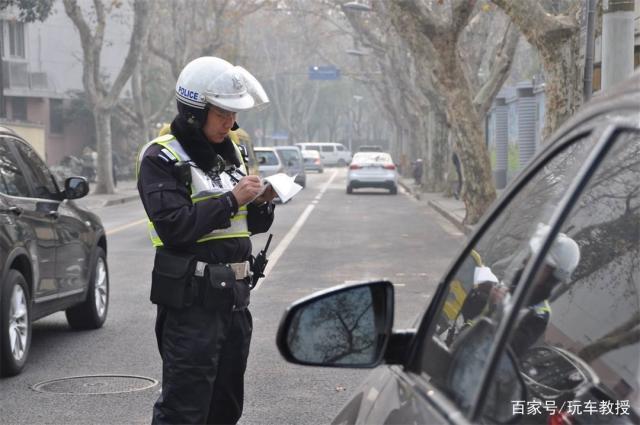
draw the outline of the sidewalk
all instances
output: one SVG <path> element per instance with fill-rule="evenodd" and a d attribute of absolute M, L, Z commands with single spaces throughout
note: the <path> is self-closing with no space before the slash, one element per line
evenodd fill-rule
<path fill-rule="evenodd" d="M 408 192 L 419 201 L 424 203 L 440 214 L 456 226 L 464 233 L 468 235 L 472 233 L 474 229 L 473 226 L 462 224 L 466 214 L 465 206 L 463 202 L 452 197 L 446 197 L 441 193 L 417 192 L 413 179 L 400 177 L 398 183 Z"/>
<path fill-rule="evenodd" d="M 119 181 L 114 194 L 95 194 L 94 192 L 96 185 L 95 183 L 90 183 L 90 193 L 85 197 L 77 200 L 76 203 L 91 210 L 98 208 L 102 208 L 114 205 L 132 201 L 139 199 L 138 193 L 135 180 L 124 180 Z"/>

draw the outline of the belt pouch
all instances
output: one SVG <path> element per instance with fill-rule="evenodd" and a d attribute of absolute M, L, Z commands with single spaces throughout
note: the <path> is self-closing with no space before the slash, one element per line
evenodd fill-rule
<path fill-rule="evenodd" d="M 192 279 L 196 265 L 195 255 L 191 254 L 180 253 L 165 249 L 157 250 L 152 275 L 152 280 L 150 300 L 154 303 L 174 308 L 182 308 L 185 304 L 185 295 L 186 289 Z"/>
<path fill-rule="evenodd" d="M 222 264 L 209 264 L 207 267 L 206 276 L 207 276 L 203 299 L 203 306 L 207 309 L 223 313 L 229 313 L 233 310 L 235 302 L 235 295 L 234 291 L 235 281 L 235 273 L 229 266 Z"/>

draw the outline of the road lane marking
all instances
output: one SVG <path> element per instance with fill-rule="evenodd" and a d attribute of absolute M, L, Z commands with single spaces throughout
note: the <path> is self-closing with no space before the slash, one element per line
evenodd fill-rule
<path fill-rule="evenodd" d="M 106 231 L 106 235 L 111 235 L 127 229 L 147 222 L 146 218 L 137 221 L 120 226 Z"/>
<path fill-rule="evenodd" d="M 253 291 L 257 291 L 260 287 L 269 276 L 271 271 L 275 266 L 279 259 L 300 230 L 315 207 L 318 203 L 313 203 L 307 206 L 296 222 L 287 233 L 280 243 L 276 247 L 270 257 L 266 268 L 264 272 L 265 277 L 257 283 Z M 336 169 L 326 183 L 325 183 L 316 199 L 319 200 L 337 175 L 338 171 Z"/>

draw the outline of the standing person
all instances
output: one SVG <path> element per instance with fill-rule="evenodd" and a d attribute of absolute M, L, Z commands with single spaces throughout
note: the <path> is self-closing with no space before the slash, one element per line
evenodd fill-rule
<path fill-rule="evenodd" d="M 420 186 L 422 185 L 423 167 L 423 161 L 421 158 L 417 158 L 414 164 L 413 170 L 413 174 L 414 180 L 416 185 Z"/>
<path fill-rule="evenodd" d="M 236 126 L 236 113 L 269 101 L 259 82 L 246 70 L 215 57 L 200 57 L 187 64 L 179 76 L 176 87 L 178 113 L 171 125 L 171 133 L 158 137 L 144 146 L 138 157 L 138 190 L 149 220 L 150 235 L 156 250 L 152 280 L 151 301 L 157 304 L 156 337 L 163 364 L 162 392 L 154 406 L 152 423 L 157 424 L 236 423 L 242 414 L 244 395 L 244 378 L 252 329 L 252 318 L 248 309 L 251 280 L 250 263 L 252 248 L 249 236 L 269 229 L 272 224 L 275 194 L 270 187 L 264 192 L 259 177 L 246 175 L 246 167 L 236 146 L 228 137 L 228 132 Z"/>
<path fill-rule="evenodd" d="M 456 171 L 457 177 L 457 187 L 454 193 L 454 196 L 456 200 L 460 199 L 461 195 L 463 181 L 460 161 L 458 155 L 454 152 L 453 151 L 452 157 L 452 161 L 454 165 Z"/>

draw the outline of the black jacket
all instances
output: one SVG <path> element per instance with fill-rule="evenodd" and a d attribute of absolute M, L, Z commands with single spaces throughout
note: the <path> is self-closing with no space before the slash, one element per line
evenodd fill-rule
<path fill-rule="evenodd" d="M 233 238 L 213 240 L 201 243 L 195 243 L 199 238 L 215 229 L 226 228 L 231 225 L 230 219 L 237 211 L 238 205 L 230 191 L 218 199 L 208 199 L 192 204 L 188 188 L 177 180 L 175 169 L 175 162 L 168 161 L 160 155 L 162 145 L 154 144 L 147 149 L 141 161 L 137 185 L 142 202 L 148 217 L 154 224 L 155 228 L 165 247 L 196 254 L 198 260 L 210 263 L 219 263 L 240 262 L 248 259 L 252 252 L 250 238 Z M 248 203 L 248 229 L 253 234 L 267 232 L 273 221 L 273 204 L 267 204 L 260 207 Z M 229 163 L 234 162 L 229 152 L 235 152 L 225 144 L 219 152 Z M 225 139 L 224 144 L 233 143 L 230 139 Z M 187 152 L 190 153 L 185 144 L 181 143 Z"/>

